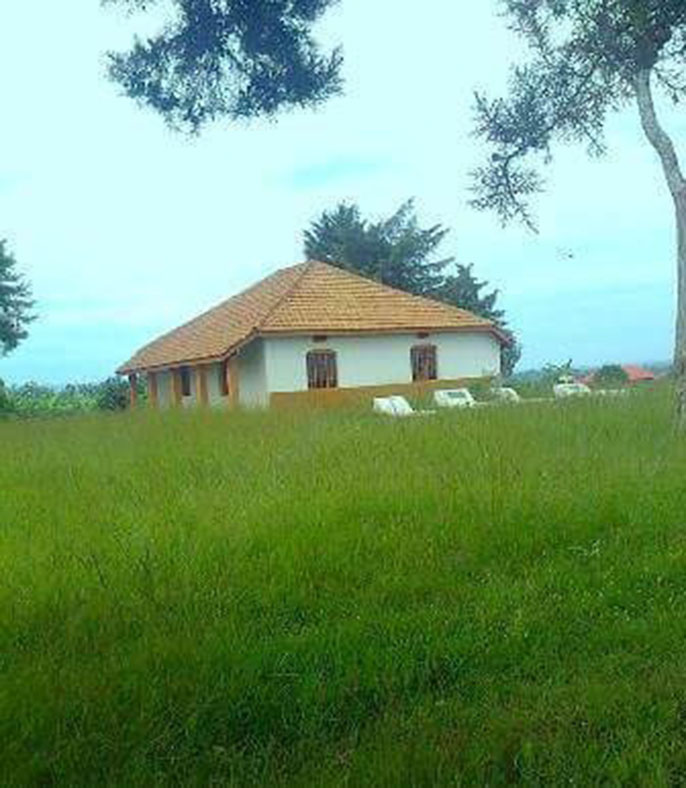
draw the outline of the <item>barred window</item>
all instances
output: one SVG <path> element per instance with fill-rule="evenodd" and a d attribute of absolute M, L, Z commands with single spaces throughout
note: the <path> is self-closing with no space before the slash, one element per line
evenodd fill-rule
<path fill-rule="evenodd" d="M 412 380 L 416 382 L 433 380 L 437 380 L 437 350 L 435 345 L 419 345 L 411 348 L 411 358 Z"/>
<path fill-rule="evenodd" d="M 338 385 L 336 353 L 332 351 L 312 351 L 307 354 L 307 365 L 308 389 L 317 389 L 336 388 Z"/>

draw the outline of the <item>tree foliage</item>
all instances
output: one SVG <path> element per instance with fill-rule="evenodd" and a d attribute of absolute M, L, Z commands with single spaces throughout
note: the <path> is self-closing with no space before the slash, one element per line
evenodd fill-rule
<path fill-rule="evenodd" d="M 606 364 L 599 369 L 593 374 L 592 379 L 594 384 L 603 385 L 623 385 L 629 383 L 629 376 L 622 366 L 618 364 Z"/>
<path fill-rule="evenodd" d="M 660 87 L 675 103 L 686 97 L 686 2 L 682 0 L 501 0 L 513 28 L 528 44 L 533 54 L 532 61 L 513 70 L 508 98 L 492 100 L 477 93 L 477 133 L 492 147 L 488 163 L 475 171 L 475 198 L 472 203 L 479 209 L 494 209 L 505 223 L 517 217 L 534 229 L 529 200 L 544 187 L 537 164 L 551 161 L 553 144 L 561 142 L 583 142 L 591 155 L 601 155 L 606 151 L 605 131 L 608 115 L 635 101 L 646 138 L 658 155 L 675 208 L 677 235 L 678 296 L 674 356 L 678 426 L 686 431 L 686 182 L 673 141 L 661 125 L 653 98 L 653 87 Z"/>
<path fill-rule="evenodd" d="M 94 392 L 95 401 L 96 407 L 100 410 L 115 411 L 126 410 L 130 405 L 130 391 L 128 381 L 118 377 L 111 377 L 99 384 Z M 142 380 L 138 378 L 137 383 L 137 391 L 139 397 L 144 397 L 146 393 L 145 386 Z"/>
<path fill-rule="evenodd" d="M 510 377 L 521 357 L 522 349 L 514 334 L 508 327 L 504 310 L 497 308 L 497 301 L 500 291 L 496 289 L 489 292 L 483 292 L 490 284 L 486 281 L 479 281 L 473 273 L 473 265 L 456 264 L 455 273 L 446 275 L 440 286 L 431 295 L 440 300 L 457 306 L 494 322 L 510 338 L 510 343 L 502 348 L 501 361 L 501 372 L 506 377 Z"/>
<path fill-rule="evenodd" d="M 350 270 L 387 285 L 419 295 L 425 295 L 437 289 L 443 282 L 442 271 L 454 258 L 434 259 L 436 251 L 449 231 L 438 224 L 423 230 L 419 227 L 413 201 L 409 199 L 390 218 L 375 222 L 364 219 L 357 205 L 340 204 L 333 211 L 326 211 L 306 230 L 304 251 L 308 260 L 318 260 Z"/>
<path fill-rule="evenodd" d="M 9 412 L 11 408 L 11 403 L 3 380 L 0 378 L 0 415 Z"/>
<path fill-rule="evenodd" d="M 29 284 L 26 280 L 16 269 L 16 260 L 7 250 L 6 241 L 0 239 L 0 356 L 6 355 L 17 347 L 28 335 L 27 327 L 35 318 L 32 312 L 34 306 L 34 302 L 31 297 L 31 289 Z"/>
<path fill-rule="evenodd" d="M 542 380 L 549 384 L 553 384 L 559 382 L 571 382 L 579 375 L 579 370 L 574 367 L 572 358 L 563 363 L 551 362 L 544 365 L 541 371 L 540 376 Z"/>
<path fill-rule="evenodd" d="M 0 414 L 11 414 L 19 418 L 27 418 L 70 415 L 96 411 L 119 411 L 127 409 L 130 404 L 129 383 L 116 376 L 96 383 L 72 383 L 57 387 L 30 381 L 20 385 L 4 386 L 0 379 Z M 147 402 L 147 391 L 144 381 L 139 378 L 137 387 L 139 402 Z"/>
<path fill-rule="evenodd" d="M 508 97 L 493 100 L 477 93 L 477 133 L 492 146 L 489 161 L 475 172 L 476 208 L 495 209 L 504 221 L 518 217 L 533 227 L 529 199 L 543 188 L 543 181 L 532 159 L 549 163 L 555 142 L 583 142 L 592 155 L 602 155 L 606 149 L 604 132 L 607 116 L 635 99 L 639 75 L 648 71 L 675 102 L 686 95 L 686 4 L 681 0 L 501 0 L 513 30 L 527 42 L 533 54 L 531 62 L 513 69 Z"/>
<path fill-rule="evenodd" d="M 323 55 L 312 35 L 312 26 L 336 0 L 171 0 L 175 16 L 157 36 L 146 40 L 136 39 L 130 52 L 109 54 L 109 74 L 122 87 L 127 95 L 159 112 L 172 127 L 195 132 L 207 122 L 221 118 L 235 120 L 272 115 L 287 108 L 317 105 L 341 90 L 340 72 L 342 57 L 339 49 Z M 105 4 L 145 10 L 162 4 L 157 0 L 101 0 Z"/>
<path fill-rule="evenodd" d="M 464 309 L 491 320 L 511 338 L 511 344 L 503 349 L 502 362 L 503 374 L 510 375 L 521 354 L 521 348 L 506 323 L 504 312 L 496 306 L 499 291 L 483 292 L 489 283 L 477 279 L 472 272 L 473 266 L 455 264 L 454 274 L 445 272 L 455 262 L 453 257 L 442 258 L 438 254 L 438 249 L 450 231 L 440 224 L 424 229 L 419 226 L 413 200 L 408 200 L 390 218 L 374 222 L 363 218 L 358 205 L 341 203 L 333 210 L 324 212 L 305 232 L 305 254 L 308 260 L 320 260 L 416 295 L 431 297 Z"/>

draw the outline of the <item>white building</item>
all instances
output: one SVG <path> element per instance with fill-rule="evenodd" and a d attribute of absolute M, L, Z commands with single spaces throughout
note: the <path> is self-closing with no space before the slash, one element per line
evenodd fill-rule
<path fill-rule="evenodd" d="M 418 388 L 451 385 L 470 379 L 495 376 L 500 372 L 500 351 L 507 338 L 492 322 L 435 300 L 410 295 L 324 263 L 310 262 L 284 269 L 142 348 L 117 371 L 130 377 L 134 402 L 137 375 L 146 373 L 151 403 L 162 406 L 199 404 L 261 406 L 301 402 L 307 404 L 349 401 L 373 396 L 379 392 L 402 393 Z"/>

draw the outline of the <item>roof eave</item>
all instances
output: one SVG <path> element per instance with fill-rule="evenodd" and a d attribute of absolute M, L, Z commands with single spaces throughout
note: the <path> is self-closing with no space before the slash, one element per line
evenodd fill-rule
<path fill-rule="evenodd" d="M 152 365 L 148 364 L 133 364 L 133 359 L 120 367 L 116 370 L 116 374 L 121 375 L 144 372 L 159 372 L 184 366 L 193 365 L 202 365 L 222 362 L 237 352 L 259 335 L 253 331 L 246 337 L 230 346 L 220 354 L 192 357 L 166 361 Z"/>
<path fill-rule="evenodd" d="M 399 327 L 395 326 L 370 329 L 356 329 L 334 328 L 322 326 L 302 328 L 266 329 L 261 329 L 257 336 L 273 337 L 278 336 L 298 336 L 314 334 L 339 335 L 365 335 L 388 334 L 427 333 L 451 333 L 455 332 L 464 333 L 474 332 L 481 333 L 491 333 L 503 344 L 511 344 L 513 340 L 508 334 L 493 324 L 485 323 L 472 325 L 456 326 L 436 326 L 416 325 Z"/>
<path fill-rule="evenodd" d="M 239 342 L 235 343 L 220 354 L 216 355 L 175 359 L 155 364 L 137 364 L 131 360 L 117 369 L 115 374 L 124 375 L 145 372 L 159 372 L 183 366 L 208 364 L 221 362 L 239 351 L 253 340 L 262 337 L 297 336 L 317 334 L 352 336 L 359 335 L 418 333 L 468 333 L 472 332 L 492 334 L 502 345 L 511 345 L 513 341 L 511 337 L 492 323 L 460 326 L 409 326 L 372 329 L 348 329 L 320 327 L 311 327 L 300 329 L 263 329 L 253 332 Z"/>

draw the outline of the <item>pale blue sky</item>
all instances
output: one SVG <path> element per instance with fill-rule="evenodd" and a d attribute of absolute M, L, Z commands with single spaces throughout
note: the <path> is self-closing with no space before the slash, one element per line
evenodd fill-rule
<path fill-rule="evenodd" d="M 237 127 L 218 124 L 192 140 L 170 132 L 159 117 L 123 98 L 104 76 L 104 51 L 127 46 L 133 30 L 143 32 L 153 21 L 101 9 L 98 0 L 0 2 L 0 237 L 6 237 L 33 285 L 41 317 L 20 349 L 0 362 L 0 377 L 10 381 L 94 380 L 108 375 L 140 345 L 278 268 L 302 260 L 302 232 L 312 218 L 341 200 L 355 200 L 371 216 L 385 216 L 414 195 L 422 223 L 442 222 L 453 230 L 444 248 L 502 290 L 502 302 L 525 347 L 522 368 L 572 357 L 577 364 L 669 359 L 673 333 L 674 245 L 671 208 L 656 158 L 643 141 L 633 109 L 611 121 L 609 157 L 590 161 L 580 147 L 563 150 L 550 170 L 551 188 L 539 203 L 540 236 L 515 227 L 503 230 L 495 218 L 469 209 L 469 173 L 482 155 L 471 133 L 473 89 L 502 91 L 509 63 L 521 57 L 519 46 L 496 14 L 497 0 L 468 3 L 433 0 L 420 4 L 390 0 L 345 0 L 326 16 L 320 37 L 345 45 L 346 94 L 321 108 Z M 664 105 L 664 118 L 685 156 L 686 115 Z"/>

